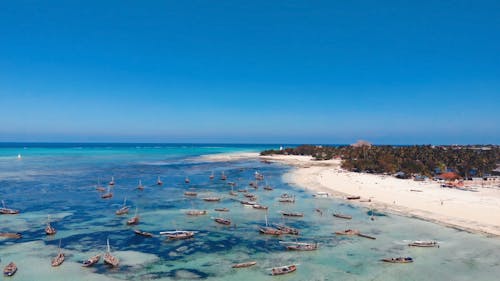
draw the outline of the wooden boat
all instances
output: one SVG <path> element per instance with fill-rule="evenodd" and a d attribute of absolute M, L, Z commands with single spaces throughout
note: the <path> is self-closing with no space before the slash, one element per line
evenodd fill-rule
<path fill-rule="evenodd" d="M 255 170 L 254 177 L 256 180 L 262 180 L 264 179 L 264 175 L 256 171 Z"/>
<path fill-rule="evenodd" d="M 47 225 L 46 223 L 45 231 L 46 235 L 55 235 L 57 231 L 55 228 L 51 226 L 50 222 L 50 218 L 48 215 Z"/>
<path fill-rule="evenodd" d="M 0 232 L 0 237 L 7 238 L 19 239 L 22 238 L 22 234 L 20 233 L 16 233 L 2 232 L 1 234 Z"/>
<path fill-rule="evenodd" d="M 208 202 L 218 202 L 222 199 L 219 197 L 207 197 L 202 199 L 205 201 Z"/>
<path fill-rule="evenodd" d="M 381 261 L 391 263 L 412 263 L 413 261 L 414 260 L 410 257 L 397 257 L 395 258 L 387 258 L 381 259 Z"/>
<path fill-rule="evenodd" d="M 141 236 L 148 237 L 152 237 L 155 236 L 151 233 L 143 231 L 136 229 L 134 229 L 134 233 Z"/>
<path fill-rule="evenodd" d="M 258 203 L 254 201 L 240 201 L 241 204 L 248 207 L 254 207 L 252 206 Z"/>
<path fill-rule="evenodd" d="M 258 262 L 254 261 L 250 261 L 241 263 L 234 264 L 233 263 L 232 268 L 243 268 L 252 266 L 256 264 Z"/>
<path fill-rule="evenodd" d="M 280 197 L 278 201 L 281 203 L 295 203 L 295 197 L 282 197 L 281 199 Z"/>
<path fill-rule="evenodd" d="M 187 212 L 186 210 L 186 215 L 192 216 L 196 216 L 205 215 L 207 214 L 207 211 L 205 210 L 188 210 Z"/>
<path fill-rule="evenodd" d="M 299 230 L 295 228 L 282 224 L 273 224 L 274 227 L 282 231 L 283 234 L 298 235 L 299 235 Z"/>
<path fill-rule="evenodd" d="M 268 206 L 261 205 L 257 204 L 252 205 L 252 208 L 262 210 L 268 210 Z"/>
<path fill-rule="evenodd" d="M 142 183 L 140 179 L 137 187 L 137 189 L 142 190 L 144 190 L 144 185 L 143 187 Z"/>
<path fill-rule="evenodd" d="M 224 173 L 223 171 L 221 174 L 220 180 L 227 180 L 227 177 Z"/>
<path fill-rule="evenodd" d="M 124 200 L 123 206 L 115 212 L 116 215 L 120 215 L 127 214 L 129 211 L 129 206 L 126 205 L 126 197 Z"/>
<path fill-rule="evenodd" d="M 255 195 L 251 193 L 246 193 L 245 192 L 244 197 L 249 198 L 256 198 L 256 195 Z"/>
<path fill-rule="evenodd" d="M 101 195 L 101 198 L 104 199 L 108 199 L 112 197 L 113 197 L 113 195 L 110 191 L 109 185 L 107 191 L 105 194 Z"/>
<path fill-rule="evenodd" d="M 230 225 L 231 224 L 231 220 L 230 219 L 220 218 L 214 218 L 214 221 L 220 224 L 226 225 Z"/>
<path fill-rule="evenodd" d="M 352 219 L 352 216 L 344 214 L 338 213 L 334 213 L 333 216 L 339 218 L 346 219 L 350 219 L 348 220 Z"/>
<path fill-rule="evenodd" d="M 158 176 L 156 183 L 156 185 L 163 185 L 163 183 L 160 178 L 160 176 Z"/>
<path fill-rule="evenodd" d="M 188 184 L 190 183 L 190 180 L 187 176 L 184 181 L 187 185 Z"/>
<path fill-rule="evenodd" d="M 358 235 L 361 233 L 357 230 L 352 229 L 348 229 L 346 230 L 340 231 L 336 231 L 335 234 L 340 235 Z"/>
<path fill-rule="evenodd" d="M 163 231 L 165 232 L 160 232 L 160 235 L 166 236 L 168 239 L 175 240 L 181 240 L 186 239 L 193 238 L 196 232 L 194 231 Z"/>
<path fill-rule="evenodd" d="M 347 196 L 346 199 L 349 200 L 357 200 L 361 198 L 360 196 Z"/>
<path fill-rule="evenodd" d="M 317 242 L 313 243 L 299 242 L 279 242 L 282 244 L 286 244 L 283 246 L 285 246 L 287 250 L 300 251 L 310 251 L 317 250 L 319 245 Z"/>
<path fill-rule="evenodd" d="M 82 266 L 85 267 L 90 267 L 97 263 L 100 260 L 101 256 L 100 254 L 93 256 L 88 259 L 87 260 L 83 262 Z"/>
<path fill-rule="evenodd" d="M 9 277 L 14 275 L 17 271 L 17 267 L 15 263 L 14 262 L 10 262 L 7 266 L 4 267 L 3 273 L 4 275 Z"/>
<path fill-rule="evenodd" d="M 107 184 L 111 186 L 115 185 L 114 177 L 112 175 L 111 180 L 111 181 Z"/>
<path fill-rule="evenodd" d="M 17 214 L 21 211 L 17 210 L 8 208 L 7 209 L 4 202 L 2 199 L 2 208 L 0 208 L 0 214 L 5 214 L 10 215 Z"/>
<path fill-rule="evenodd" d="M 303 217 L 304 215 L 303 213 L 297 212 L 288 212 L 283 211 L 279 212 L 284 216 L 293 217 Z"/>
<path fill-rule="evenodd" d="M 126 224 L 129 225 L 137 225 L 139 223 L 139 219 L 140 219 L 137 213 L 137 207 L 136 210 L 134 217 L 133 217 L 128 220 L 127 220 Z"/>
<path fill-rule="evenodd" d="M 272 188 L 271 185 L 268 184 L 266 180 L 266 184 L 263 189 L 267 191 L 270 191 L 274 189 Z"/>
<path fill-rule="evenodd" d="M 410 243 L 409 242 L 408 246 L 413 247 L 438 247 L 439 249 L 439 245 L 438 242 L 434 241 L 414 241 Z"/>
<path fill-rule="evenodd" d="M 104 256 L 104 263 L 112 267 L 116 267 L 119 265 L 119 261 L 116 257 L 111 254 L 110 250 L 109 239 L 107 239 L 107 250 Z"/>
<path fill-rule="evenodd" d="M 237 191 L 240 193 L 245 193 L 249 191 L 246 189 L 238 189 Z"/>
<path fill-rule="evenodd" d="M 183 193 L 185 194 L 183 195 L 188 196 L 193 196 L 191 197 L 197 196 L 197 192 L 189 191 L 187 191 Z"/>
<path fill-rule="evenodd" d="M 213 170 L 211 174 L 209 177 L 210 180 L 214 179 L 215 176 Z"/>
<path fill-rule="evenodd" d="M 96 190 L 100 192 L 104 192 L 106 190 L 105 188 L 101 186 L 99 177 L 97 182 L 96 189 Z"/>
<path fill-rule="evenodd" d="M 297 270 L 297 269 L 296 265 L 292 264 L 293 265 L 289 265 L 277 267 L 271 268 L 271 275 L 275 276 L 276 275 L 281 275 L 291 273 Z"/>
<path fill-rule="evenodd" d="M 64 261 L 65 259 L 65 255 L 61 250 L 61 239 L 59 245 L 59 250 L 57 255 L 56 257 L 52 259 L 51 263 L 52 267 L 56 267 L 61 265 Z"/>
<path fill-rule="evenodd" d="M 260 234 L 273 235 L 277 236 L 282 234 L 282 231 L 273 227 L 269 227 L 268 222 L 267 213 L 265 216 L 265 227 L 260 227 L 259 229 Z"/>
<path fill-rule="evenodd" d="M 229 212 L 229 209 L 227 208 L 216 208 L 213 210 L 220 212 Z"/>
<path fill-rule="evenodd" d="M 232 196 L 238 196 L 238 193 L 234 191 L 233 186 L 231 186 L 231 191 L 228 193 Z"/>
<path fill-rule="evenodd" d="M 284 193 L 280 195 L 280 198 L 293 198 L 294 196 L 290 194 L 286 193 Z"/>

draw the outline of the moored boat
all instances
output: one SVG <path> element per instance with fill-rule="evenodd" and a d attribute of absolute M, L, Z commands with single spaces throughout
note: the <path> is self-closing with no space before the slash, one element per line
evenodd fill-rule
<path fill-rule="evenodd" d="M 111 180 L 108 184 L 112 186 L 115 185 L 115 181 L 113 176 L 112 175 Z"/>
<path fill-rule="evenodd" d="M 279 212 L 284 216 L 293 217 L 303 217 L 304 215 L 303 213 L 299 212 L 292 212 L 283 211 Z"/>
<path fill-rule="evenodd" d="M 273 224 L 273 226 L 282 231 L 283 234 L 298 235 L 299 235 L 299 230 L 295 228 L 282 224 Z"/>
<path fill-rule="evenodd" d="M 241 204 L 248 207 L 254 207 L 252 206 L 258 203 L 254 201 L 240 201 Z"/>
<path fill-rule="evenodd" d="M 219 197 L 207 197 L 202 199 L 205 201 L 208 202 L 218 202 L 222 199 Z"/>
<path fill-rule="evenodd" d="M 289 265 L 283 266 L 271 268 L 271 275 L 281 275 L 291 273 L 297 270 L 297 266 L 293 264 Z"/>
<path fill-rule="evenodd" d="M 227 180 L 227 177 L 224 173 L 224 171 L 221 172 L 220 180 Z"/>
<path fill-rule="evenodd" d="M 107 192 L 105 194 L 101 195 L 101 198 L 104 199 L 108 199 L 112 197 L 113 197 L 113 192 L 112 194 L 108 185 L 108 187 Z"/>
<path fill-rule="evenodd" d="M 4 267 L 3 273 L 4 275 L 9 277 L 14 275 L 17 271 L 17 266 L 14 262 L 10 262 L 7 266 Z"/>
<path fill-rule="evenodd" d="M 310 251 L 317 250 L 319 245 L 317 242 L 313 243 L 303 242 L 281 242 L 282 245 L 283 243 L 287 250 L 300 251 Z"/>
<path fill-rule="evenodd" d="M 163 185 L 163 183 L 160 178 L 160 176 L 158 176 L 156 183 L 156 185 Z"/>
<path fill-rule="evenodd" d="M 196 232 L 194 231 L 182 231 L 176 230 L 178 231 L 168 231 L 160 232 L 160 235 L 166 236 L 168 239 L 175 240 L 181 240 L 186 239 L 193 238 Z"/>
<path fill-rule="evenodd" d="M 65 255 L 61 250 L 61 241 L 60 239 L 59 246 L 59 250 L 57 256 L 52 259 L 51 263 L 52 267 L 56 267 L 61 265 L 64 261 L 65 259 Z"/>
<path fill-rule="evenodd" d="M 186 215 L 192 216 L 196 216 L 205 215 L 207 214 L 207 211 L 205 210 L 188 210 L 187 212 L 186 210 Z"/>
<path fill-rule="evenodd" d="M 183 195 L 193 197 L 197 196 L 197 192 L 191 191 L 187 191 L 183 193 L 185 194 Z"/>
<path fill-rule="evenodd" d="M 55 235 L 57 231 L 50 223 L 50 218 L 48 215 L 47 225 L 46 223 L 45 231 L 46 235 Z"/>
<path fill-rule="evenodd" d="M 361 198 L 360 196 L 347 196 L 346 199 L 349 200 L 357 200 Z"/>
<path fill-rule="evenodd" d="M 118 258 L 117 258 L 111 254 L 109 242 L 109 239 L 107 239 L 107 250 L 105 254 L 103 259 L 105 264 L 106 264 L 112 267 L 116 267 L 119 265 L 119 261 Z"/>
<path fill-rule="evenodd" d="M 93 256 L 83 262 L 82 266 L 85 267 L 90 267 L 97 263 L 100 260 L 101 256 L 100 254 Z"/>
<path fill-rule="evenodd" d="M 5 214 L 10 215 L 17 214 L 21 211 L 17 210 L 8 208 L 7 209 L 4 202 L 2 199 L 2 207 L 0 209 L 0 214 Z"/>
<path fill-rule="evenodd" d="M 136 225 L 138 224 L 140 219 L 137 213 L 138 211 L 137 207 L 135 213 L 134 217 L 133 217 L 128 220 L 127 220 L 126 224 L 129 225 Z"/>
<path fill-rule="evenodd" d="M 144 231 L 142 231 L 138 229 L 134 229 L 134 233 L 141 236 L 148 237 L 152 237 L 155 236 L 151 233 Z"/>
<path fill-rule="evenodd" d="M 268 210 L 268 206 L 266 206 L 258 204 L 254 204 L 253 206 L 252 204 L 252 208 L 262 210 Z"/>
<path fill-rule="evenodd" d="M 254 261 L 250 261 L 241 263 L 234 264 L 233 263 L 232 268 L 243 268 L 252 266 L 256 264 L 258 262 Z"/>
<path fill-rule="evenodd" d="M 142 190 L 144 189 L 144 185 L 143 187 L 142 183 L 140 179 L 137 187 L 137 189 Z"/>
<path fill-rule="evenodd" d="M 344 214 L 338 213 L 334 213 L 333 216 L 339 218 L 346 219 L 350 219 L 348 220 L 352 219 L 352 216 Z"/>
<path fill-rule="evenodd" d="M 209 177 L 210 180 L 214 179 L 215 176 L 213 170 L 211 174 Z"/>
<path fill-rule="evenodd" d="M 353 229 L 348 229 L 346 230 L 340 231 L 336 231 L 335 234 L 340 235 L 358 235 L 361 233 L 357 230 Z"/>
<path fill-rule="evenodd" d="M 129 211 L 129 206 L 126 205 L 126 197 L 124 200 L 123 206 L 115 212 L 116 215 L 120 215 L 127 214 Z"/>
<path fill-rule="evenodd" d="M 439 249 L 439 245 L 438 242 L 434 241 L 414 241 L 410 243 L 409 242 L 408 246 L 413 247 L 438 247 Z"/>
<path fill-rule="evenodd" d="M 213 210 L 220 212 L 229 212 L 229 209 L 227 208 L 216 208 Z"/>
<path fill-rule="evenodd" d="M 391 263 L 412 263 L 413 261 L 414 260 L 410 257 L 397 257 L 395 258 L 387 258 L 381 259 L 381 261 Z"/>
<path fill-rule="evenodd" d="M 214 218 L 214 221 L 220 224 L 226 225 L 230 225 L 231 224 L 231 220 L 230 219 L 222 218 Z"/>

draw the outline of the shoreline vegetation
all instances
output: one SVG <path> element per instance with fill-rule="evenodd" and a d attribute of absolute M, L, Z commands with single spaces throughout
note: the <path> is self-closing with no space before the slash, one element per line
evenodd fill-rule
<path fill-rule="evenodd" d="M 476 176 L 469 180 L 460 180 L 461 172 L 447 172 L 452 169 L 449 163 L 444 174 L 453 173 L 459 177 L 443 179 L 434 174 L 429 177 L 416 177 L 412 173 L 413 180 L 408 177 L 398 177 L 394 174 L 386 173 L 375 173 L 374 171 L 354 172 L 345 168 L 344 159 L 333 154 L 329 160 L 319 160 L 311 155 L 307 155 L 305 148 L 311 148 L 311 146 L 300 146 L 293 149 L 274 150 L 257 153 L 208 155 L 203 157 L 205 161 L 230 161 L 248 159 L 256 159 L 269 163 L 278 163 L 293 167 L 289 172 L 284 175 L 284 181 L 315 194 L 326 193 L 331 197 L 347 200 L 347 197 L 360 196 L 359 200 L 348 200 L 350 203 L 373 210 L 393 213 L 416 218 L 475 233 L 479 233 L 494 237 L 500 236 L 500 176 L 488 176 L 488 181 Z M 462 155 L 455 150 L 472 150 L 464 152 L 468 154 L 477 153 L 479 159 L 488 160 L 492 157 L 498 159 L 499 146 L 472 146 L 457 148 L 453 146 L 437 148 L 445 159 L 454 155 Z M 358 155 L 363 154 L 363 148 L 354 148 L 341 147 L 333 149 L 329 147 L 316 147 L 313 151 L 318 152 L 325 150 L 332 151 L 339 151 L 360 150 Z M 435 148 L 427 147 L 411 147 L 415 151 L 431 151 Z M 490 170 L 486 169 L 479 175 L 486 177 Z M 451 182 L 456 183 L 460 182 L 464 185 L 447 185 Z M 381 151 L 388 151 L 385 146 Z M 490 165 L 486 160 L 483 165 Z"/>

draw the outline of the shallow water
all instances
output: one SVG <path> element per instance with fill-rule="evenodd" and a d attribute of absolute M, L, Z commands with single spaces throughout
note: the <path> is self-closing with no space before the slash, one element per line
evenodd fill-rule
<path fill-rule="evenodd" d="M 218 280 L 489 280 L 495 280 L 500 273 L 500 241 L 419 220 L 384 213 L 371 221 L 366 209 L 355 207 L 346 202 L 330 199 L 314 199 L 310 194 L 281 181 L 288 167 L 252 161 L 205 163 L 196 161 L 196 156 L 211 153 L 243 151 L 256 151 L 269 147 L 263 146 L 144 145 L 86 145 L 64 146 L 53 145 L 49 147 L 0 147 L 0 186 L 1 198 L 9 207 L 22 210 L 19 215 L 0 216 L 0 231 L 23 232 L 23 238 L 18 240 L 0 239 L 0 266 L 4 266 L 11 260 L 20 268 L 12 280 L 191 280 L 197 279 Z M 229 195 L 230 186 L 218 177 L 222 171 L 238 185 L 235 190 L 245 188 L 257 195 L 261 204 L 269 206 L 268 217 L 270 223 L 283 221 L 278 211 L 284 210 L 304 212 L 304 218 L 287 218 L 285 223 L 301 229 L 300 237 L 286 236 L 277 238 L 258 234 L 258 226 L 265 224 L 265 211 L 244 207 Z M 93 255 L 104 251 L 107 237 L 113 252 L 120 260 L 120 268 L 109 269 L 101 263 L 92 268 L 81 268 L 81 261 Z M 158 235 L 159 231 L 182 229 L 199 231 L 194 239 L 178 241 L 168 241 L 160 237 L 148 238 L 136 236 L 132 231 L 135 227 Z M 279 241 L 296 241 L 315 241 L 320 243 L 320 249 L 313 252 L 287 252 Z M 95 189 L 98 177 L 104 187 L 113 175 L 117 184 L 111 189 L 115 196 L 108 200 L 103 200 Z M 271 266 L 299 263 L 297 272 L 279 277 L 269 276 Z M 255 171 L 261 172 L 275 189 L 271 191 L 263 191 L 264 181 L 256 192 L 249 185 Z M 373 240 L 357 237 L 340 237 L 331 233 L 352 227 L 377 238 Z M 432 240 L 440 241 L 440 248 L 423 249 L 406 247 L 410 240 Z M 385 264 L 379 261 L 382 257 L 412 256 L 416 261 L 411 264 Z M 57 252 L 60 239 L 67 260 L 58 268 L 51 268 L 50 260 Z M 48 215 L 58 232 L 54 237 L 46 237 L 43 231 Z M 295 194 L 297 199 L 295 204 L 278 203 L 277 198 L 284 192 Z M 244 269 L 231 269 L 232 264 L 248 260 L 258 260 L 257 266 Z M 183 212 L 192 208 L 209 210 L 208 216 L 187 217 Z M 141 221 L 137 227 L 126 226 L 125 221 L 132 216 L 137 206 Z M 131 207 L 129 215 L 116 216 L 114 212 L 122 205 L 125 197 Z M 236 226 L 229 227 L 216 224 L 212 218 L 217 216 L 229 217 Z M 224 197 L 220 203 L 204 202 L 201 198 L 216 195 Z M 333 211 L 353 215 L 352 221 L 332 217 Z M 199 192 L 197 198 L 186 198 L 183 194 L 187 189 Z M 140 178 L 145 186 L 144 192 L 135 189 Z M 213 208 L 228 207 L 231 212 L 217 213 Z M 155 186 L 156 177 L 160 175 L 165 185 Z M 213 180 L 208 180 L 212 170 L 217 177 Z M 192 180 L 190 184 L 183 183 L 186 176 Z M 323 216 L 316 212 L 316 208 L 323 210 Z M 23 154 L 21 159 L 16 158 L 17 154 Z M 240 192 L 238 199 L 245 200 Z"/>

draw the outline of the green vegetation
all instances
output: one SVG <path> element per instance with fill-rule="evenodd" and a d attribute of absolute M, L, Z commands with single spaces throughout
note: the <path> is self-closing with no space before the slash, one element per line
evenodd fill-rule
<path fill-rule="evenodd" d="M 342 167 L 347 170 L 362 172 L 394 174 L 401 171 L 407 175 L 420 175 L 431 176 L 448 171 L 453 171 L 466 178 L 473 176 L 483 176 L 487 174 L 491 174 L 500 162 L 500 146 L 495 145 L 481 146 L 433 146 L 429 145 L 409 146 L 391 146 L 385 145 L 373 146 L 365 142 L 358 142 L 357 144 L 348 146 L 325 146 L 303 145 L 293 148 L 288 148 L 281 150 L 269 150 L 261 152 L 261 155 L 283 154 L 296 155 L 311 155 L 317 160 L 326 160 L 334 158 L 342 158 Z"/>

